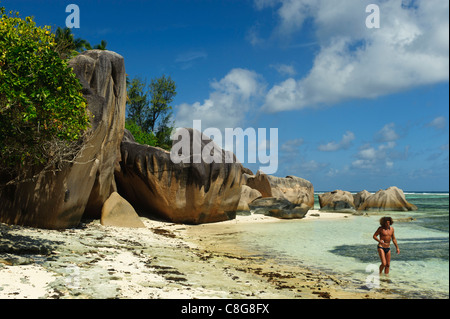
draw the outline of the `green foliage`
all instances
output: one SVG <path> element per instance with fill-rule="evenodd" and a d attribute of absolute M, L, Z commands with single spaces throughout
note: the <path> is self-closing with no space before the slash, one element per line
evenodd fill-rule
<path fill-rule="evenodd" d="M 136 142 L 140 143 L 140 144 L 152 146 L 157 146 L 157 139 L 153 133 L 151 132 L 144 132 L 133 120 L 127 119 L 126 121 L 125 128 L 130 131 L 134 138 Z"/>
<path fill-rule="evenodd" d="M 149 130 L 148 124 L 149 110 L 150 112 L 148 97 L 146 90 L 146 85 L 144 81 L 139 78 L 133 78 L 127 85 L 127 112 L 128 114 L 127 118 L 131 120 L 139 126 L 143 131 L 148 132 Z"/>
<path fill-rule="evenodd" d="M 21 20 L 18 13 L 5 14 L 5 9 L 0 7 L 0 152 L 0 169 L 22 167 L 26 165 L 33 165 L 46 164 L 49 160 L 59 150 L 48 148 L 52 141 L 58 141 L 54 144 L 61 145 L 61 141 L 67 144 L 78 140 L 89 125 L 89 119 L 86 109 L 86 101 L 81 93 L 82 87 L 71 68 L 60 57 L 56 49 L 57 45 L 54 34 L 50 32 L 50 27 L 37 27 L 31 16 Z"/>
<path fill-rule="evenodd" d="M 158 78 L 152 80 L 149 88 L 149 92 L 151 97 L 150 104 L 151 106 L 150 111 L 150 115 L 149 124 L 153 132 L 155 129 L 159 132 L 163 129 L 168 127 L 172 113 L 172 107 L 169 105 L 173 100 L 176 95 L 176 86 L 174 81 L 169 77 L 166 78 L 164 74 L 162 77 Z"/>
<path fill-rule="evenodd" d="M 173 130 L 173 122 L 171 121 L 172 113 L 172 108 L 170 105 L 176 95 L 176 86 L 174 81 L 169 77 L 164 76 L 153 79 L 148 87 L 146 83 L 139 78 L 135 78 L 130 81 L 128 87 L 128 102 L 127 104 L 128 118 L 141 128 L 143 132 L 152 133 L 156 138 L 156 146 L 169 150 L 172 145 L 171 135 Z"/>
<path fill-rule="evenodd" d="M 67 59 L 77 55 L 77 54 L 87 50 L 97 49 L 102 50 L 106 50 L 107 42 L 103 39 L 100 44 L 95 45 L 93 49 L 88 41 L 80 38 L 75 39 L 71 29 L 66 27 L 64 28 L 58 27 L 55 33 L 55 40 L 56 44 L 55 51 L 60 55 L 61 59 Z"/>
<path fill-rule="evenodd" d="M 55 39 L 56 45 L 55 50 L 60 56 L 63 59 L 71 58 L 81 52 L 91 49 L 89 42 L 80 38 L 75 39 L 71 29 L 66 27 L 64 28 L 58 27 L 55 33 Z"/>
<path fill-rule="evenodd" d="M 102 40 L 101 43 L 94 46 L 94 49 L 102 50 L 106 50 L 107 42 L 108 41 Z"/>

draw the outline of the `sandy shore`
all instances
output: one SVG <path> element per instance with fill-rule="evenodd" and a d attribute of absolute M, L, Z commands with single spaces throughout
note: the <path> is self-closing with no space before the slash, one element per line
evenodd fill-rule
<path fill-rule="evenodd" d="M 334 298 L 392 298 L 381 291 L 355 290 L 346 282 L 334 276 L 304 268 L 281 265 L 276 261 L 257 257 L 251 252 L 242 250 L 234 244 L 221 239 L 236 230 L 235 226 L 250 223 L 266 223 L 287 222 L 278 219 L 261 215 L 238 216 L 235 220 L 220 223 L 191 226 L 169 223 L 141 218 L 147 228 L 133 229 L 103 226 L 97 221 L 82 223 L 78 228 L 60 231 L 38 229 L 0 224 L 0 298 L 34 299 L 39 298 L 84 298 L 89 299 L 122 298 L 200 299 L 213 298 L 253 299 Z M 301 222 L 317 222 L 325 218 L 351 218 L 351 215 L 310 211 Z"/>

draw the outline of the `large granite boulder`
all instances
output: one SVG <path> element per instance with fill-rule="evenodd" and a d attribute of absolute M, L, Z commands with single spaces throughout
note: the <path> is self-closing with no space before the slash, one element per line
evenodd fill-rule
<path fill-rule="evenodd" d="M 87 51 L 71 60 L 70 64 L 83 85 L 84 94 L 88 101 L 89 109 L 94 116 L 93 128 L 99 131 L 99 137 L 96 143 L 100 145 L 100 149 L 97 154 L 99 164 L 94 185 L 85 209 L 85 217 L 100 218 L 102 206 L 116 188 L 114 177 L 114 172 L 120 160 L 120 147 L 125 127 L 125 112 L 127 95 L 125 66 L 123 57 L 113 52 L 100 50 Z"/>
<path fill-rule="evenodd" d="M 335 190 L 335 191 L 319 194 L 318 197 L 321 210 L 328 211 L 344 212 L 349 213 L 356 213 L 353 196 L 350 192 L 346 191 L 339 190 Z"/>
<path fill-rule="evenodd" d="M 385 190 L 380 190 L 374 194 L 370 196 L 359 206 L 358 210 L 368 210 L 391 211 L 413 211 L 418 210 L 416 206 L 407 202 L 404 194 L 402 190 L 394 186 L 389 188 Z"/>
<path fill-rule="evenodd" d="M 312 208 L 314 207 L 314 189 L 312 183 L 304 179 L 298 177 L 292 176 L 288 176 L 283 178 L 267 175 L 271 188 L 273 197 L 286 199 L 292 203 L 298 205 L 303 204 L 307 205 Z"/>
<path fill-rule="evenodd" d="M 281 219 L 301 219 L 305 217 L 308 212 L 310 208 L 310 207 L 305 204 L 301 203 L 303 204 L 297 205 L 291 209 L 279 209 L 275 208 L 270 210 L 268 215 L 274 217 Z"/>
<path fill-rule="evenodd" d="M 256 214 L 262 214 L 279 218 L 284 219 L 300 219 L 304 217 L 307 213 L 309 211 L 310 207 L 304 204 L 299 204 L 301 205 L 294 204 L 286 199 L 282 198 L 267 197 L 265 198 L 259 198 L 255 200 L 248 204 L 251 211 Z"/>
<path fill-rule="evenodd" d="M 60 170 L 42 172 L 33 178 L 2 188 L 0 195 L 0 222 L 24 225 L 41 228 L 60 229 L 73 227 L 78 225 L 84 213 L 100 217 L 102 205 L 115 189 L 114 176 L 114 165 L 118 163 L 121 140 L 123 136 L 125 121 L 126 87 L 126 77 L 124 61 L 123 57 L 113 52 L 98 50 L 92 50 L 79 55 L 71 60 L 70 64 L 83 86 L 83 93 L 87 100 L 88 108 L 92 116 L 88 137 L 83 146 L 81 151 L 71 164 Z"/>
<path fill-rule="evenodd" d="M 367 198 L 368 198 L 373 194 L 365 190 L 359 192 L 358 193 L 353 195 L 353 199 L 356 210 L 357 209 L 365 202 Z"/>
<path fill-rule="evenodd" d="M 123 227 L 132 228 L 145 228 L 144 223 L 140 219 L 134 208 L 122 197 L 116 192 L 113 192 L 110 196 L 105 202 L 102 208 L 101 217 L 100 221 L 102 225 L 107 226 Z"/>
<path fill-rule="evenodd" d="M 284 178 L 276 177 L 271 175 L 267 175 L 258 171 L 256 175 L 244 174 L 244 184 L 249 187 L 260 193 L 262 198 L 258 198 L 252 202 L 247 202 L 249 209 L 254 212 L 261 213 L 279 218 L 287 219 L 298 218 L 303 218 L 309 210 L 314 207 L 314 189 L 312 184 L 308 180 L 293 176 L 288 176 Z M 245 208 L 245 205 L 240 206 Z"/>
<path fill-rule="evenodd" d="M 120 166 L 116 171 L 115 175 L 119 192 L 141 214 L 162 218 L 176 223 L 197 224 L 223 221 L 235 218 L 241 194 L 241 190 L 243 169 L 241 164 L 236 161 L 234 155 L 222 150 L 210 139 L 199 132 L 192 129 L 184 129 L 190 141 L 187 154 L 182 162 L 176 163 L 171 158 L 171 153 L 162 149 L 136 143 L 128 133 L 121 144 L 121 159 Z M 222 162 L 206 163 L 201 153 L 216 150 L 222 154 Z M 178 140 L 174 141 L 172 151 L 179 148 L 178 143 L 182 143 L 184 135 L 180 135 Z M 231 164 L 224 159 L 231 157 L 235 159 Z"/>
<path fill-rule="evenodd" d="M 272 190 L 268 175 L 265 174 L 258 171 L 256 175 L 251 175 L 245 174 L 245 184 L 251 188 L 256 190 L 261 193 L 262 198 L 263 197 L 272 197 Z"/>
<path fill-rule="evenodd" d="M 250 209 L 248 205 L 250 203 L 256 199 L 262 197 L 261 193 L 257 190 L 250 187 L 246 185 L 242 185 L 241 188 L 241 195 L 239 203 L 237 209 L 237 211 L 249 211 Z"/>
<path fill-rule="evenodd" d="M 262 194 L 262 197 L 271 197 L 285 199 L 296 205 L 304 204 L 314 208 L 314 189 L 312 183 L 304 179 L 293 176 L 288 176 L 284 178 L 267 175 L 258 171 L 256 175 L 252 176 L 246 176 L 245 181 L 246 185 L 258 191 Z"/>

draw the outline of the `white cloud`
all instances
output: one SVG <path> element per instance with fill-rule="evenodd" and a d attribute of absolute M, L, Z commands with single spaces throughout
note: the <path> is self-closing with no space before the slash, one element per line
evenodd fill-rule
<path fill-rule="evenodd" d="M 247 41 L 254 46 L 260 45 L 264 43 L 264 39 L 261 38 L 259 34 L 259 28 L 258 26 L 254 26 L 248 30 L 246 36 Z"/>
<path fill-rule="evenodd" d="M 323 151 L 328 151 L 328 152 L 332 151 L 336 151 L 344 149 L 348 149 L 351 145 L 351 143 L 355 138 L 355 136 L 353 132 L 349 131 L 347 131 L 343 136 L 340 142 L 337 142 L 333 141 L 328 143 L 324 145 L 319 145 L 318 150 Z"/>
<path fill-rule="evenodd" d="M 260 76 L 255 72 L 244 69 L 237 68 L 232 70 L 222 79 L 219 82 L 215 81 L 211 85 L 216 91 L 222 94 L 231 95 L 242 98 L 243 100 L 247 100 L 254 96 L 258 96 L 261 92 L 263 87 L 260 81 Z"/>
<path fill-rule="evenodd" d="M 283 151 L 289 153 L 293 153 L 298 151 L 300 146 L 303 145 L 304 141 L 304 139 L 302 138 L 297 138 L 299 139 L 290 140 L 281 145 L 281 151 Z"/>
<path fill-rule="evenodd" d="M 185 70 L 190 68 L 194 65 L 195 61 L 202 59 L 206 59 L 208 56 L 207 52 L 201 51 L 190 51 L 179 54 L 176 58 L 175 62 L 180 65 L 181 69 Z"/>
<path fill-rule="evenodd" d="M 396 141 L 399 137 L 395 130 L 395 123 L 389 123 L 384 126 L 380 131 L 375 134 L 375 140 L 379 142 L 389 142 Z"/>
<path fill-rule="evenodd" d="M 330 168 L 326 174 L 325 175 L 325 176 L 330 177 L 334 177 L 338 176 L 341 172 L 340 170 L 334 168 Z"/>
<path fill-rule="evenodd" d="M 295 0 L 255 0 L 255 4 L 257 9 L 261 10 L 268 7 L 273 7 L 282 4 L 278 8 L 277 12 L 279 19 L 279 24 L 275 32 L 282 36 L 286 36 L 290 35 L 297 30 L 301 28 L 306 18 L 308 18 L 311 14 L 317 10 L 317 0 L 303 0 L 299 1 Z"/>
<path fill-rule="evenodd" d="M 296 73 L 295 68 L 291 65 L 281 64 L 277 64 L 275 65 L 271 65 L 277 72 L 284 76 L 286 75 L 290 76 L 294 76 Z"/>
<path fill-rule="evenodd" d="M 323 163 L 317 162 L 314 160 L 309 160 L 311 161 L 303 162 L 299 165 L 300 171 L 303 174 L 308 174 L 316 172 L 322 170 L 328 166 L 330 164 L 326 163 Z"/>
<path fill-rule="evenodd" d="M 441 130 L 445 128 L 447 124 L 447 121 L 445 117 L 441 116 L 436 118 L 426 125 L 429 127 L 432 127 L 436 129 Z"/>
<path fill-rule="evenodd" d="M 414 1 L 414 7 L 397 0 L 388 0 L 379 3 L 381 15 L 381 29 L 367 29 L 364 22 L 368 14 L 365 10 L 366 6 L 374 1 L 368 0 L 357 1 L 351 0 L 332 1 L 326 0 L 267 0 L 255 2 L 258 9 L 280 5 L 277 9 L 279 24 L 276 33 L 281 35 L 290 36 L 301 29 L 306 18 L 310 18 L 313 23 L 320 49 L 315 58 L 313 66 L 308 75 L 301 79 L 291 78 L 272 87 L 267 95 L 264 107 L 266 111 L 273 112 L 326 105 L 356 98 L 372 98 L 413 88 L 417 86 L 449 81 L 449 1 L 443 0 Z"/>
<path fill-rule="evenodd" d="M 247 113 L 254 104 L 254 101 L 264 94 L 264 86 L 259 75 L 255 72 L 244 69 L 237 68 L 231 70 L 226 76 L 219 81 L 214 81 L 211 85 L 213 90 L 210 94 L 208 98 L 202 102 L 196 102 L 192 104 L 184 103 L 176 107 L 177 111 L 175 122 L 176 126 L 181 127 L 192 127 L 194 120 L 202 120 L 202 128 L 214 127 L 219 129 L 240 127 Z"/>
<path fill-rule="evenodd" d="M 396 143 L 394 142 L 387 142 L 389 143 L 379 145 L 377 148 L 373 147 L 368 144 L 362 146 L 356 156 L 357 160 L 353 161 L 351 167 L 358 169 L 373 169 L 392 168 L 394 165 L 392 158 L 396 156 L 394 150 Z"/>
<path fill-rule="evenodd" d="M 199 59 L 206 58 L 208 56 L 206 52 L 200 51 L 190 51 L 178 55 L 175 61 L 176 62 L 188 62 Z"/>

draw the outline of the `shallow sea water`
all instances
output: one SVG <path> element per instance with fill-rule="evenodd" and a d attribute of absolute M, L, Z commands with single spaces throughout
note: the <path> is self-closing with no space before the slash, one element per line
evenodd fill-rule
<path fill-rule="evenodd" d="M 298 264 L 337 274 L 354 283 L 354 287 L 365 290 L 376 289 L 390 290 L 407 298 L 449 298 L 449 195 L 445 194 L 405 194 L 408 201 L 418 206 L 419 210 L 414 212 L 369 212 L 369 216 L 352 216 L 347 219 L 286 221 L 275 223 L 245 225 L 245 232 L 239 232 L 236 238 L 238 244 L 269 258 L 274 258 L 281 263 Z M 377 244 L 372 237 L 379 225 L 379 219 L 384 216 L 391 216 L 394 220 L 395 232 L 401 253 L 397 255 L 395 245 L 391 244 L 392 254 L 390 275 L 378 277 L 379 258 L 376 248 Z M 405 221 L 411 217 L 415 220 Z"/>

